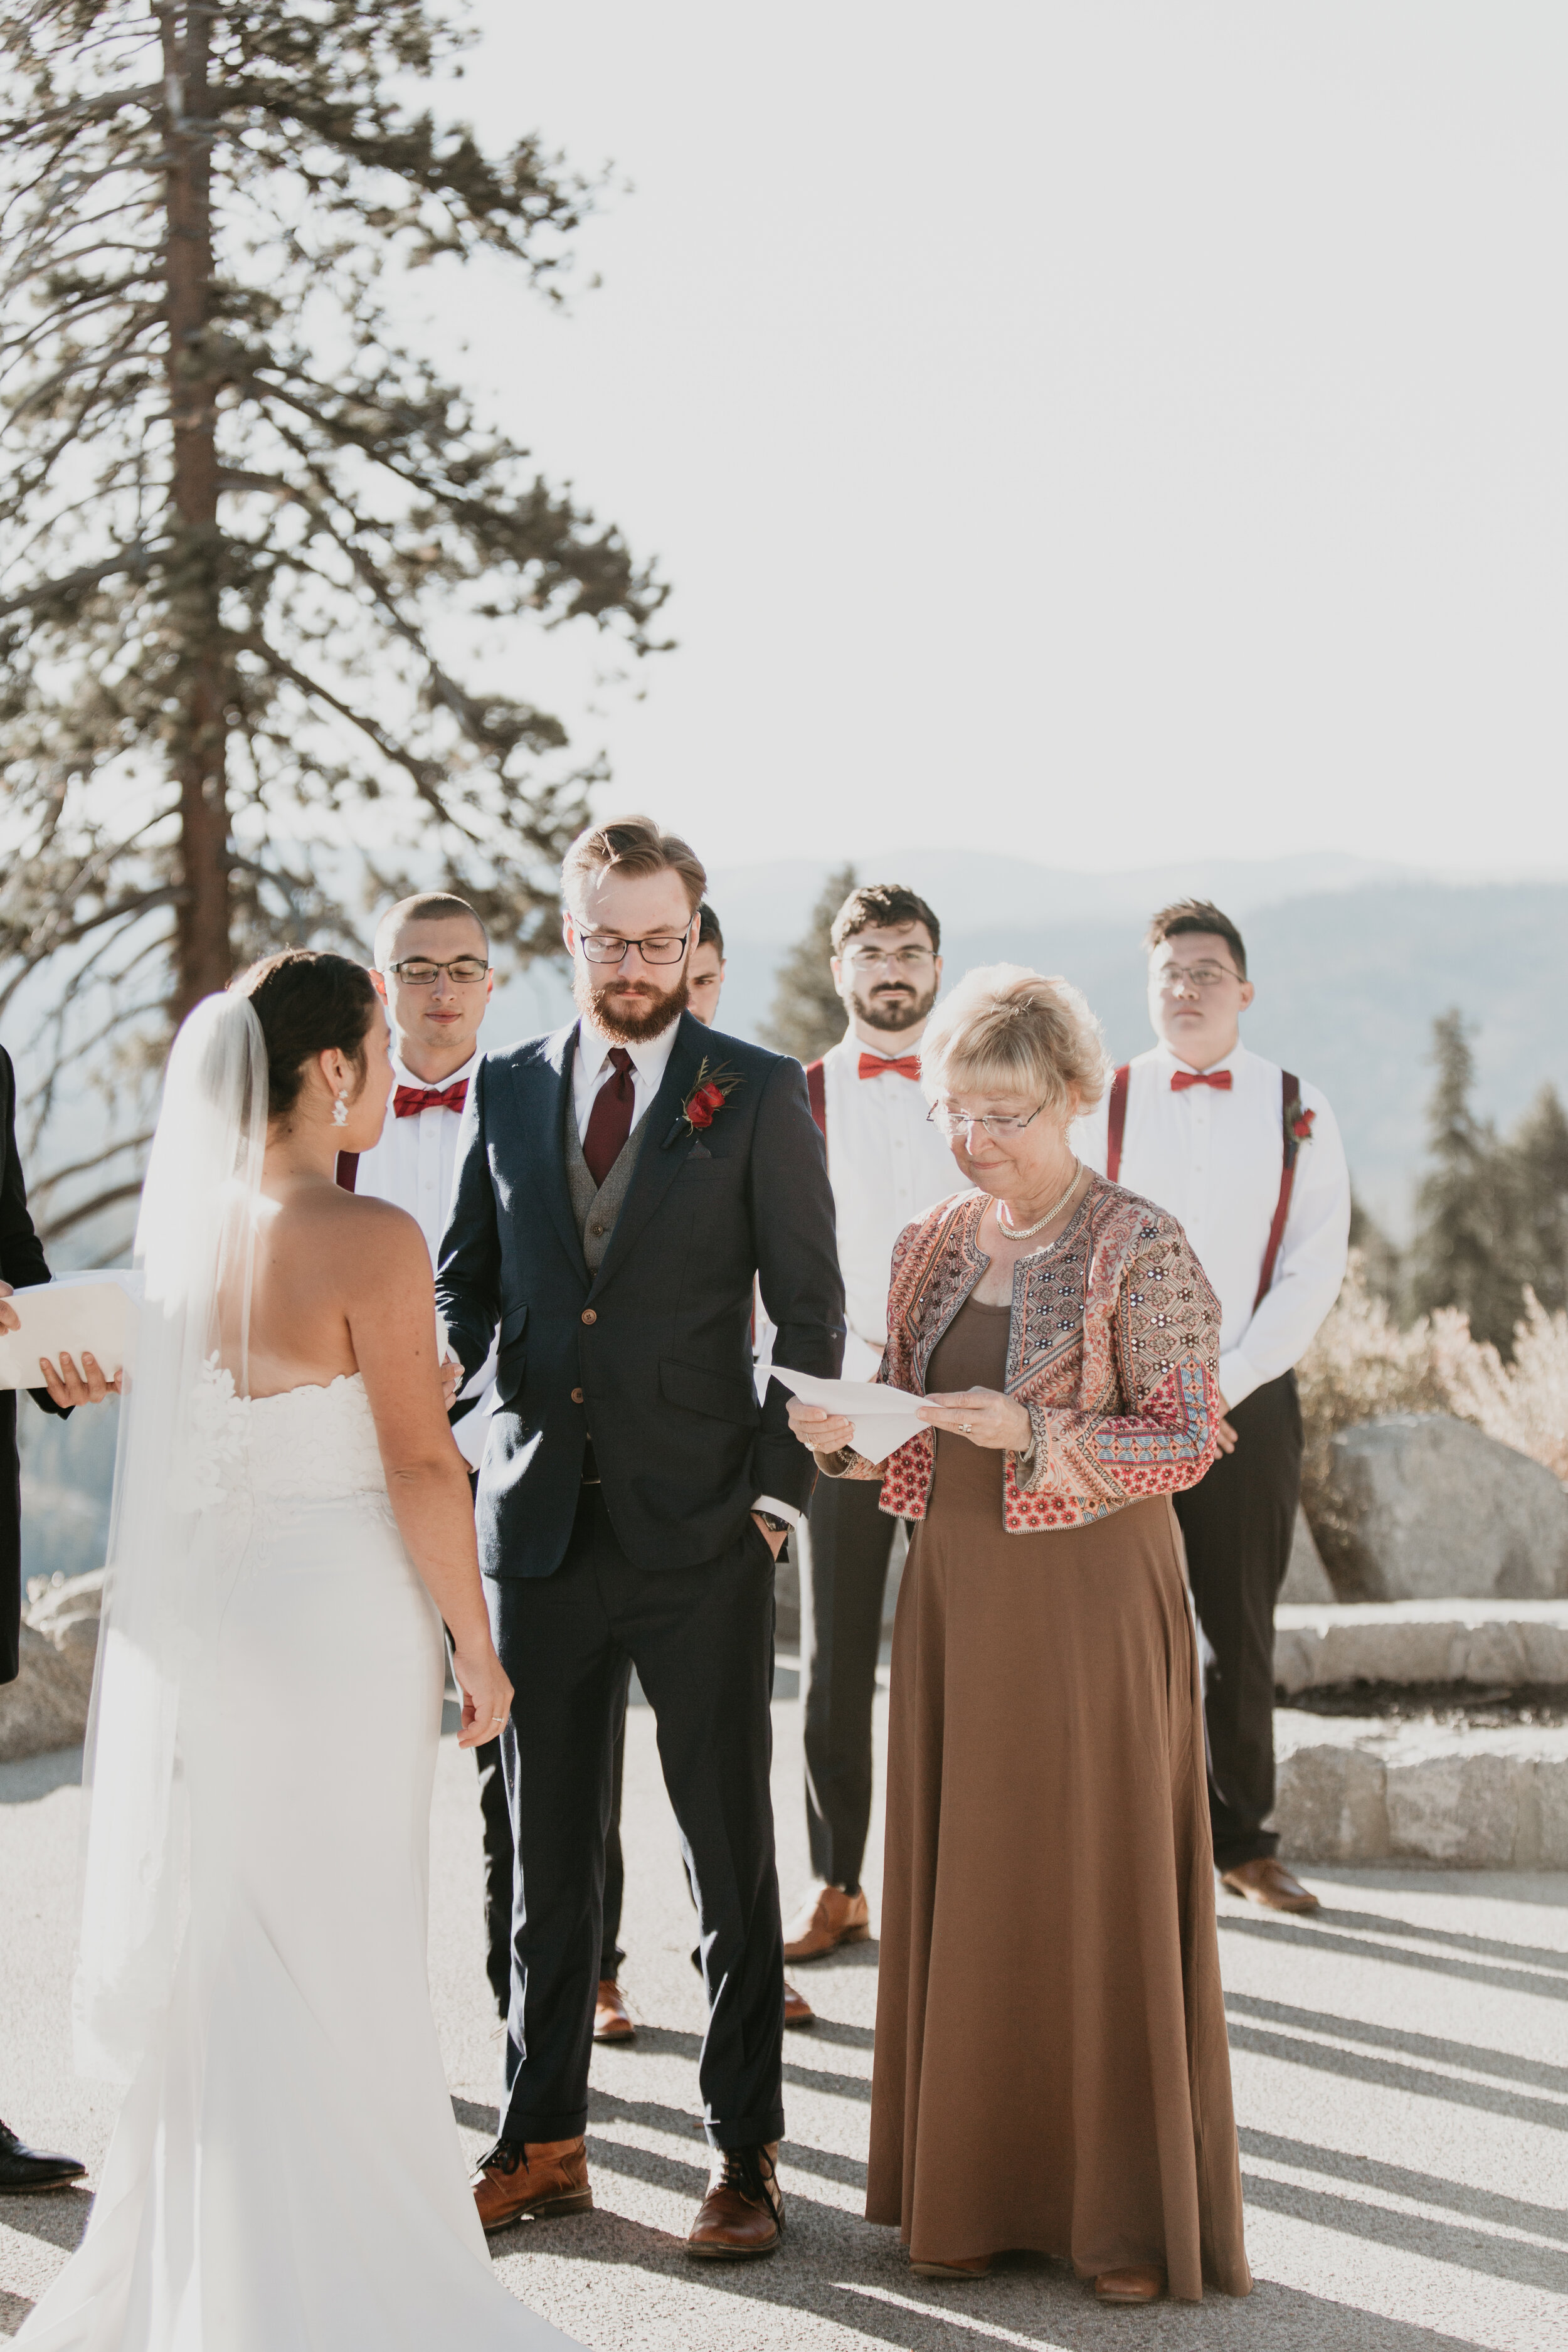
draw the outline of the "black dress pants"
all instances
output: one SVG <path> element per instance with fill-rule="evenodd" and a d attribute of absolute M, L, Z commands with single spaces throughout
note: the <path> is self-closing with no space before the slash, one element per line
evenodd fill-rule
<path fill-rule="evenodd" d="M 1300 1488 L 1303 1428 L 1293 1371 L 1257 1389 L 1229 1413 L 1238 1441 L 1233 1453 L 1218 1456 L 1199 1484 L 1173 1496 L 1185 1544 L 1196 1615 L 1213 1654 L 1204 1676 L 1214 1864 L 1222 1872 L 1275 1853 L 1278 1836 L 1261 1826 L 1274 1806 L 1274 1608 L 1287 1571 Z"/>
<path fill-rule="evenodd" d="M 813 1870 L 821 1880 L 853 1890 L 858 1885 L 871 1815 L 873 1771 L 872 1721 L 888 1569 L 897 1520 L 879 1508 L 879 1485 L 874 1482 L 820 1478 L 809 1506 L 810 1559 L 803 1593 L 805 1647 L 804 1735 L 807 1823 Z"/>
<path fill-rule="evenodd" d="M 504 2021 L 509 2013 L 511 1955 L 511 1923 L 514 1874 L 511 1824 L 499 1740 L 482 1745 L 474 1751 L 479 1769 L 484 1856 L 484 1912 L 487 1948 L 487 1974 L 500 2017 Z M 624 1897 L 624 1863 L 620 1834 L 624 1774 L 625 1730 L 624 1716 L 614 1747 L 610 1818 L 605 1840 L 605 1883 L 599 1978 L 615 1980 L 625 1954 L 617 1943 Z M 630 1664 L 628 1659 L 626 1676 L 629 1689 Z"/>
<path fill-rule="evenodd" d="M 624 1724 L 628 1664 L 635 1666 L 656 1718 L 660 1759 L 699 1913 L 700 1946 L 710 2017 L 698 2069 L 707 2137 L 717 2147 L 744 2147 L 782 2137 L 783 1946 L 769 1785 L 772 1743 L 769 1690 L 773 1633 L 773 1556 L 752 1519 L 721 1556 L 698 1568 L 645 1572 L 628 1562 L 615 1536 L 598 1486 L 585 1486 L 564 1561 L 548 1579 L 486 1579 L 495 1644 L 517 1696 L 501 1746 L 517 1864 L 501 2137 L 523 2142 L 567 2139 L 584 2131 L 616 1739 Z"/>

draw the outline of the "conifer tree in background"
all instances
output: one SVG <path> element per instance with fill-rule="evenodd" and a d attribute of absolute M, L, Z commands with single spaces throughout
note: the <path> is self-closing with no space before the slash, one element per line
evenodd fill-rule
<path fill-rule="evenodd" d="M 355 943 L 365 903 L 416 887 L 458 890 L 521 955 L 555 946 L 555 868 L 597 770 L 572 763 L 562 720 L 527 698 L 524 624 L 545 629 L 576 619 L 644 655 L 663 593 L 610 529 L 539 478 L 521 446 L 480 419 L 440 365 L 406 344 L 382 297 L 383 268 L 496 257 L 553 298 L 590 192 L 530 138 L 491 157 L 468 130 L 409 110 L 403 92 L 451 61 L 460 37 L 427 0 L 12 0 L 0 19 L 0 389 L 9 415 L 0 472 L 0 744 L 8 786 L 0 836 L 0 1013 L 22 996 L 54 1050 L 35 1105 L 41 1117 L 89 1071 L 155 1071 L 173 1020 L 254 954 L 285 942 Z M 123 1127 L 77 1174 L 75 1204 L 45 1221 L 56 1229 L 137 1188 L 126 1160 L 143 1138 Z"/>
<path fill-rule="evenodd" d="M 1397 1308 L 1403 1283 L 1401 1255 L 1395 1244 L 1352 1188 L 1349 1247 L 1359 1255 L 1362 1278 L 1369 1293 L 1392 1311 Z"/>
<path fill-rule="evenodd" d="M 1521 1293 L 1510 1280 L 1505 1250 L 1499 1247 L 1507 1233 L 1510 1204 L 1499 1196 L 1512 1190 L 1492 1129 L 1471 1109 L 1474 1064 L 1462 1016 L 1456 1008 L 1435 1021 L 1433 1058 L 1438 1074 L 1427 1111 L 1431 1165 L 1416 1196 L 1416 1230 L 1406 1262 L 1407 1306 L 1413 1316 L 1453 1306 L 1468 1315 L 1473 1334 L 1508 1351 L 1522 1306 Z"/>
<path fill-rule="evenodd" d="M 772 1010 L 764 1033 L 765 1042 L 806 1064 L 818 1058 L 843 1037 L 846 1026 L 845 1007 L 833 984 L 831 928 L 834 919 L 857 883 L 855 868 L 847 866 L 830 875 L 814 908 L 806 932 L 779 968 Z"/>
<path fill-rule="evenodd" d="M 1568 1118 L 1553 1087 L 1546 1084 L 1509 1138 L 1501 1154 L 1508 1174 L 1502 1195 L 1510 1213 L 1505 1269 L 1511 1286 L 1521 1294 L 1525 1284 L 1532 1288 L 1542 1307 L 1552 1314 L 1568 1309 Z"/>

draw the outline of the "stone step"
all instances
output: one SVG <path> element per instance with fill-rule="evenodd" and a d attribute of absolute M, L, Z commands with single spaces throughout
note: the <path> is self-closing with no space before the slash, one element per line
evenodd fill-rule
<path fill-rule="evenodd" d="M 1275 1671 L 1277 1687 L 1291 1697 L 1308 1691 L 1363 1683 L 1489 1688 L 1568 1685 L 1568 1601 L 1430 1600 L 1364 1604 L 1282 1605 L 1276 1612 Z"/>
<path fill-rule="evenodd" d="M 1273 1818 L 1284 1858 L 1301 1864 L 1403 1863 L 1458 1868 L 1568 1868 L 1568 1727 L 1521 1727 L 1489 1731 L 1418 1720 L 1329 1717 L 1283 1707 L 1275 1713 L 1278 1801 Z"/>

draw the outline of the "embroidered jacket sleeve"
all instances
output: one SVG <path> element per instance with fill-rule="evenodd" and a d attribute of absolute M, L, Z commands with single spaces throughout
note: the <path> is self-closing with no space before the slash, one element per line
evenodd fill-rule
<path fill-rule="evenodd" d="M 1150 1206 L 1126 1259 L 1112 1299 L 1086 1302 L 1083 1397 L 1102 1399 L 1099 1409 L 1044 1404 L 1026 1397 L 1036 1443 L 1032 1462 L 1009 1458 L 1009 1473 L 1020 1494 L 1069 1496 L 1087 1517 L 1198 1483 L 1217 1452 L 1219 1306 L 1181 1229 L 1173 1220 Z"/>

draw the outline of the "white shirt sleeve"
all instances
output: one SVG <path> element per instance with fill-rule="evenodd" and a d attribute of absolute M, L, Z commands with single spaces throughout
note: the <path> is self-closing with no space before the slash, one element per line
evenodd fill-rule
<path fill-rule="evenodd" d="M 1271 1287 L 1253 1313 L 1238 1342 L 1219 1359 L 1219 1387 L 1227 1405 L 1234 1406 L 1262 1384 L 1280 1376 L 1299 1361 L 1338 1297 L 1347 1265 L 1351 1202 L 1350 1181 L 1342 1142 L 1331 1108 L 1314 1087 L 1302 1087 L 1302 1104 L 1315 1114 L 1312 1132 L 1299 1150 L 1290 1206 Z"/>

